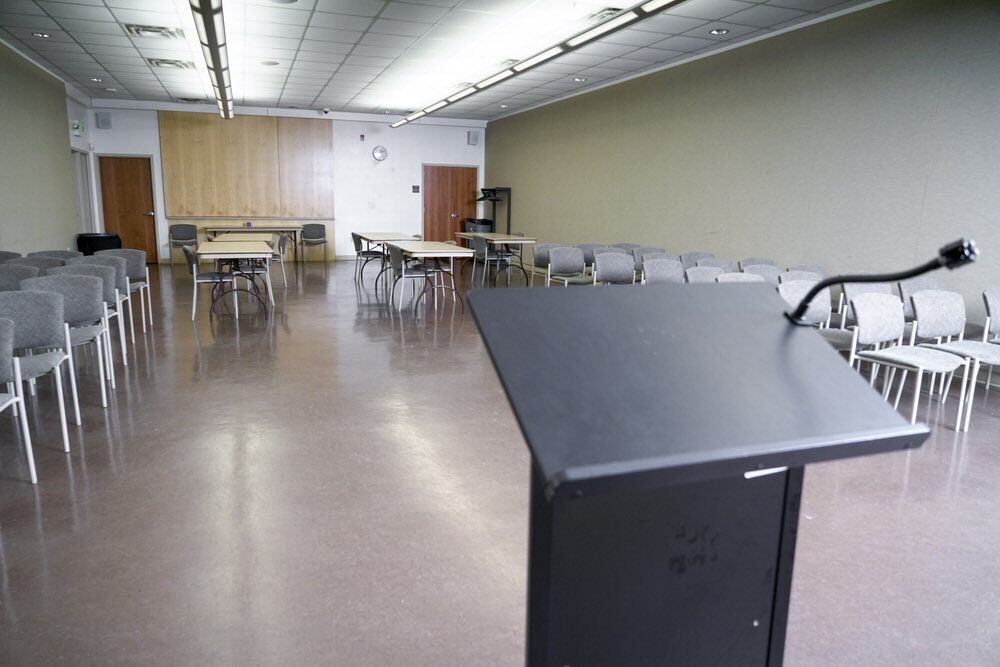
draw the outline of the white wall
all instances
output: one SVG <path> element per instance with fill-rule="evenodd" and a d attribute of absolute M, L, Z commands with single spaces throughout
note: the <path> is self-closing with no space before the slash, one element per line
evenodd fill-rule
<path fill-rule="evenodd" d="M 423 200 L 422 165 L 474 166 L 479 168 L 479 187 L 483 187 L 484 169 L 484 133 L 481 125 L 457 126 L 442 126 L 426 124 L 408 124 L 396 129 L 389 128 L 387 123 L 356 121 L 333 121 L 334 141 L 335 248 L 338 256 L 353 256 L 352 231 L 389 231 L 415 234 L 422 233 Z M 389 156 L 380 163 L 372 158 L 372 149 L 378 145 L 386 146 Z M 468 146 L 467 133 L 470 129 L 480 133 L 479 145 Z M 411 192 L 414 185 L 420 186 L 420 193 Z"/>

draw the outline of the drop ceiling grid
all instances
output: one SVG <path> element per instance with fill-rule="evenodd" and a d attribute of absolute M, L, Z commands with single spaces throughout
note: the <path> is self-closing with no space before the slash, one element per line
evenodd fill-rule
<path fill-rule="evenodd" d="M 455 58 L 455 48 L 496 34 L 500 26 L 526 8 L 539 11 L 557 6 L 552 0 L 301 0 L 291 5 L 265 0 L 224 0 L 237 103 L 267 106 L 328 107 L 339 110 L 404 113 L 428 105 L 456 91 L 468 81 L 431 85 L 420 77 L 461 60 L 476 64 L 453 70 L 472 80 L 481 80 L 502 69 L 502 61 L 474 61 L 474 51 L 466 58 Z M 166 102 L 189 96 L 210 99 L 211 92 L 185 0 L 0 0 L 0 37 L 75 86 L 96 97 Z M 838 12 L 871 4 L 871 0 L 691 0 L 442 109 L 437 116 L 495 118 L 632 76 Z M 137 37 L 124 33 L 123 23 L 181 27 L 186 33 L 184 41 Z M 167 70 L 148 66 L 147 57 L 189 60 L 196 64 L 196 70 Z M 416 92 L 401 109 L 388 101 L 403 99 L 393 93 L 411 89 Z M 724 36 L 711 36 L 708 31 L 719 26 L 730 31 Z M 31 36 L 32 31 L 52 34 L 46 41 Z M 271 68 L 260 64 L 267 59 L 279 62 Z"/>

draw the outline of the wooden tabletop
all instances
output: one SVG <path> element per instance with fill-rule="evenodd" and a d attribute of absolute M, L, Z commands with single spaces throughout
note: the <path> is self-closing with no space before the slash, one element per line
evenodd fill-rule
<path fill-rule="evenodd" d="M 408 242 L 395 242 L 388 244 L 400 248 L 405 255 L 418 258 L 429 257 L 469 257 L 474 255 L 474 251 L 470 248 L 464 248 L 459 246 L 441 242 L 410 241 Z"/>
<path fill-rule="evenodd" d="M 230 222 L 221 222 L 205 225 L 200 228 L 207 232 L 220 231 L 237 231 L 237 230 L 249 232 L 256 231 L 301 231 L 303 223 L 289 223 L 278 221 L 261 221 L 253 222 L 251 227 L 247 227 L 245 222 L 232 221 Z"/>
<path fill-rule="evenodd" d="M 258 259 L 270 258 L 273 251 L 264 241 L 207 241 L 199 244 L 196 251 L 199 257 L 211 259 L 233 259 L 237 258 Z"/>
<path fill-rule="evenodd" d="M 414 239 L 413 235 L 397 232 L 354 232 L 362 239 L 371 243 L 380 243 L 388 241 L 405 241 Z"/>
<path fill-rule="evenodd" d="M 248 231 L 244 232 L 227 232 L 219 234 L 212 241 L 229 242 L 256 241 L 265 241 L 270 240 L 273 232 L 259 231 Z"/>
<path fill-rule="evenodd" d="M 538 238 L 496 233 L 479 233 L 457 232 L 454 235 L 459 238 L 468 239 L 475 237 L 480 237 L 484 238 L 491 243 L 516 244 L 531 244 L 536 242 Z"/>

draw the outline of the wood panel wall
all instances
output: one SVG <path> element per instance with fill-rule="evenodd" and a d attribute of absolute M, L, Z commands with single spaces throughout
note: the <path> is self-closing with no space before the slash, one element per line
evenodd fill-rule
<path fill-rule="evenodd" d="M 168 217 L 258 217 L 333 218 L 332 177 L 332 121 L 318 119 L 280 118 L 261 116 L 239 116 L 227 121 L 214 114 L 160 111 L 159 122 L 165 198 Z"/>

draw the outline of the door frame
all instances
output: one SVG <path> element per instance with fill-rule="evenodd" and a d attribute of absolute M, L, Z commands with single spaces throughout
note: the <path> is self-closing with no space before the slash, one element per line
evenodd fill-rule
<path fill-rule="evenodd" d="M 97 217 L 95 223 L 95 227 L 99 227 L 101 231 L 106 231 L 104 224 L 103 197 L 103 192 L 101 187 L 100 158 L 104 157 L 115 158 L 145 158 L 149 160 L 152 198 L 152 208 L 154 215 L 154 236 L 157 250 L 156 263 L 160 261 L 159 253 L 161 249 L 161 223 L 159 210 L 157 205 L 159 200 L 157 184 L 158 178 L 158 156 L 148 153 L 126 153 L 110 152 L 108 153 L 97 153 L 93 154 L 94 164 L 94 171 L 93 175 Z M 147 256 L 147 262 L 153 261 Z"/>
<path fill-rule="evenodd" d="M 476 169 L 477 179 L 477 190 L 481 189 L 484 185 L 484 177 L 485 165 L 475 164 L 463 164 L 432 162 L 422 162 L 420 170 L 421 182 L 420 190 L 421 198 L 421 234 L 426 237 L 425 228 L 425 207 L 426 185 L 424 178 L 425 167 L 448 167 L 471 168 Z M 482 218 L 484 209 L 484 202 L 476 202 L 476 218 Z"/>

